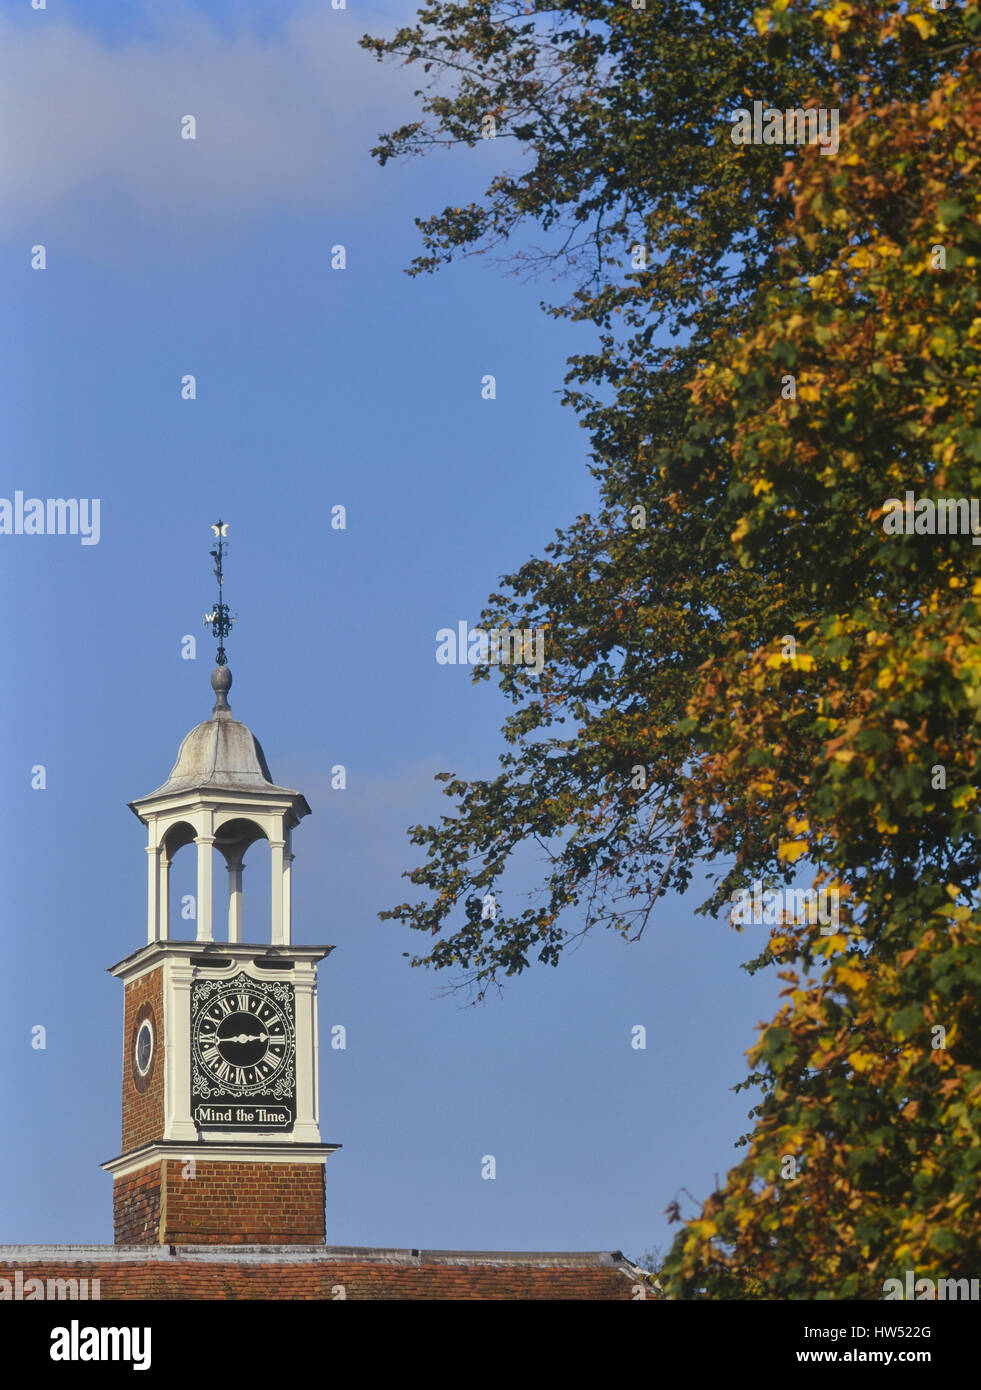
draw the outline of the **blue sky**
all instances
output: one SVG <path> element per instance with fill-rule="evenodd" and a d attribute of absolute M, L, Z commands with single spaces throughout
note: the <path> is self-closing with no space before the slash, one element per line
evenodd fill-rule
<path fill-rule="evenodd" d="M 126 804 L 164 781 L 185 732 L 210 713 L 213 646 L 200 621 L 213 599 L 208 525 L 219 514 L 230 522 L 226 598 L 242 617 L 228 644 L 233 710 L 261 739 L 275 781 L 304 791 L 314 811 L 295 834 L 295 938 L 337 947 L 320 972 L 322 1138 L 344 1146 L 328 1163 L 328 1241 L 337 1244 L 482 1249 L 622 1249 L 631 1257 L 671 1239 L 662 1211 L 683 1187 L 703 1197 L 734 1160 L 749 1101 L 734 1093 L 757 1021 L 770 1015 L 777 984 L 738 969 L 759 943 L 692 912 L 699 898 L 669 900 L 639 944 L 596 933 L 553 970 L 537 967 L 478 1008 L 444 990 L 451 980 L 407 967 L 416 935 L 376 915 L 413 891 L 399 876 L 418 861 L 404 829 L 448 810 L 434 773 L 492 774 L 508 705 L 490 684 L 471 686 L 467 667 L 436 665 L 436 629 L 476 618 L 496 583 L 595 501 L 585 434 L 558 401 L 566 356 L 591 345 L 590 329 L 551 321 L 537 307 L 551 285 L 523 283 L 479 258 L 417 280 L 402 273 L 419 246 L 412 218 L 476 194 L 499 152 L 481 148 L 380 171 L 367 153 L 377 133 L 414 117 L 411 81 L 360 52 L 356 37 L 410 19 L 412 6 L 324 5 L 51 3 L 45 12 L 0 2 L 0 76 L 9 101 L 0 193 L 4 450 L 0 495 L 101 498 L 100 544 L 68 536 L 0 536 L 4 673 L 0 694 L 0 851 L 2 863 L 0 1242 L 112 1242 L 111 1181 L 98 1164 L 118 1152 L 123 990 L 104 970 L 145 940 L 145 833 Z M 530 850 L 501 897 L 506 905 L 534 886 L 538 863 Z M 181 115 L 197 115 L 197 141 L 177 138 Z M 180 659 L 183 634 L 198 636 L 198 660 Z M 347 1050 L 329 1049 L 332 1024 L 346 1025 Z M 348 530 L 330 529 L 331 505 L 347 507 Z M 348 269 L 331 271 L 330 246 L 346 246 Z M 197 400 L 179 399 L 183 374 L 196 375 Z M 346 765 L 347 790 L 330 789 L 333 764 Z M 484 373 L 497 376 L 497 400 L 480 398 Z M 34 244 L 47 247 L 47 270 L 29 268 Z M 633 1025 L 647 1027 L 647 1050 L 630 1048 Z M 481 1180 L 483 1155 L 496 1156 L 497 1179 Z M 47 1028 L 47 1049 L 31 1049 L 31 1028 Z M 47 788 L 31 789 L 33 765 L 45 765 Z"/>

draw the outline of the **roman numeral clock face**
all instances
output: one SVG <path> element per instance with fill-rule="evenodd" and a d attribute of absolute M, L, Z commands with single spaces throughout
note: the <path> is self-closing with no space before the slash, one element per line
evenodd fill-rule
<path fill-rule="evenodd" d="M 193 1121 L 201 1127 L 289 1129 L 295 1120 L 295 1014 L 293 986 L 282 981 L 261 981 L 240 972 L 233 980 L 195 980 L 191 994 L 191 1101 Z"/>

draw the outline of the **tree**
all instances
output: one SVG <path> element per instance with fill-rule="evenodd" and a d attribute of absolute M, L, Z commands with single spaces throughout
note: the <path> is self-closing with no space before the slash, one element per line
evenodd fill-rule
<path fill-rule="evenodd" d="M 422 220 L 425 271 L 456 252 L 499 246 L 535 220 L 550 237 L 541 258 L 578 276 L 569 302 L 551 310 L 597 324 L 601 348 L 571 361 L 566 398 L 589 428 L 602 509 L 578 519 L 489 599 L 484 627 L 547 626 L 545 669 L 498 667 L 501 686 L 514 702 L 499 777 L 475 782 L 442 773 L 456 814 L 411 832 L 427 859 L 409 877 L 435 896 L 387 913 L 434 938 L 419 964 L 463 967 L 480 982 L 560 959 L 571 907 L 636 939 L 664 892 L 688 887 L 695 864 L 725 858 L 703 911 L 717 912 L 754 879 L 788 885 L 806 862 L 843 903 L 840 931 L 787 914 L 750 968 L 779 963 L 789 1001 L 759 1039 L 748 1084 L 761 1089 L 746 1157 L 677 1239 L 664 1271 L 676 1296 L 872 1296 L 903 1259 L 950 1276 L 977 1261 L 976 1190 L 981 1063 L 976 1025 L 979 831 L 975 810 L 981 653 L 972 537 L 890 533 L 888 499 L 966 497 L 981 491 L 977 398 L 978 4 L 941 11 L 889 3 L 778 4 L 751 17 L 737 4 L 675 5 L 431 6 L 391 40 L 364 43 L 455 78 L 453 95 L 423 94 L 428 116 L 383 140 L 382 161 L 443 140 L 474 144 L 486 113 L 528 149 L 528 168 L 494 178 L 483 203 Z M 841 110 L 840 153 L 733 144 L 725 120 L 734 98 Z M 549 855 L 546 901 L 518 916 L 448 928 L 469 891 L 501 878 L 513 848 L 534 837 Z M 950 1153 L 930 1151 L 940 1126 Z M 639 244 L 647 265 L 624 264 Z"/>
<path fill-rule="evenodd" d="M 723 360 L 708 361 L 692 389 L 696 410 L 730 441 L 729 491 L 743 500 L 732 538 L 739 560 L 767 578 L 782 625 L 798 644 L 792 661 L 767 644 L 751 649 L 738 631 L 688 711 L 706 753 L 684 799 L 696 819 L 751 801 L 770 815 L 761 827 L 786 863 L 805 854 L 846 898 L 845 929 L 822 935 L 817 922 L 777 927 L 760 962 L 779 962 L 787 1002 L 750 1054 L 764 1092 L 746 1157 L 676 1242 L 665 1271 L 681 1292 L 747 1296 L 784 1297 L 879 1297 L 886 1278 L 968 1276 L 976 1272 L 981 1231 L 976 1199 L 981 1161 L 981 1032 L 977 1019 L 981 979 L 977 781 L 981 766 L 981 594 L 974 535 L 927 532 L 938 501 L 981 493 L 981 431 L 978 423 L 981 106 L 976 54 L 920 105 L 894 100 L 851 110 L 842 130 L 849 155 L 835 166 L 810 157 L 780 179 L 795 205 L 783 244 L 786 271 L 760 293 L 748 329 Z M 849 228 L 835 262 L 804 285 L 796 275 L 797 247 L 817 240 L 829 224 Z M 920 534 L 896 534 L 887 523 L 897 491 Z M 818 602 L 804 614 L 792 575 L 805 574 Z M 782 371 L 797 376 L 796 401 L 778 389 Z M 907 493 L 926 500 L 913 513 Z"/>

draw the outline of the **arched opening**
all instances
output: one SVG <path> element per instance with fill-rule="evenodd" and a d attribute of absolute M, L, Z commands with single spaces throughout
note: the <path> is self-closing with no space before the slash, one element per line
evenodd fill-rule
<path fill-rule="evenodd" d="M 170 824 L 159 843 L 156 886 L 157 898 L 156 930 L 151 927 L 151 938 L 240 942 L 280 941 L 288 937 L 289 839 L 268 841 L 266 829 L 253 819 L 228 813 L 223 820 L 218 812 L 208 843 L 199 843 L 198 829 L 187 819 Z M 257 840 L 266 843 L 269 853 L 258 852 L 250 858 L 250 874 L 244 879 L 246 853 Z M 273 896 L 273 880 L 278 884 L 278 897 Z M 197 900 L 200 891 L 211 901 Z M 190 845 L 194 853 L 179 853 Z"/>
<path fill-rule="evenodd" d="M 232 941 L 261 941 L 268 937 L 271 906 L 271 858 L 269 854 L 252 855 L 249 861 L 248 888 L 244 888 L 243 877 L 246 851 L 258 840 L 267 842 L 265 833 L 259 825 L 247 818 L 240 817 L 222 821 L 215 829 L 215 850 L 220 851 L 227 873 L 227 914 L 215 913 L 214 938 Z M 218 902 L 223 900 L 219 889 Z"/>
<path fill-rule="evenodd" d="M 197 932 L 197 865 L 195 853 L 177 854 L 185 846 L 194 844 L 196 833 L 192 825 L 182 821 L 170 827 L 163 839 L 161 859 L 160 930 L 162 937 L 183 940 L 195 939 Z"/>

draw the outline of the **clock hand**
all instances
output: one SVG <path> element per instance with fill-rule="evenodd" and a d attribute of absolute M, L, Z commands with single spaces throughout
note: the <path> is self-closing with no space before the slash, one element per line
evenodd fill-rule
<path fill-rule="evenodd" d="M 264 1033 L 260 1033 L 256 1035 L 245 1035 L 247 1034 L 231 1035 L 220 1040 L 223 1042 L 245 1043 L 252 1041 L 268 1041 L 268 1035 Z"/>

